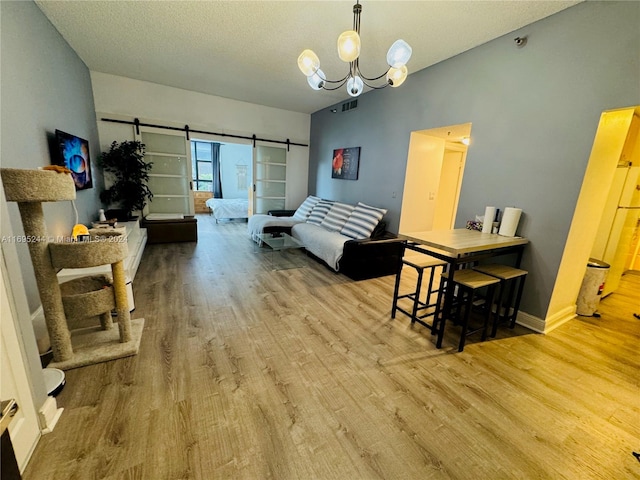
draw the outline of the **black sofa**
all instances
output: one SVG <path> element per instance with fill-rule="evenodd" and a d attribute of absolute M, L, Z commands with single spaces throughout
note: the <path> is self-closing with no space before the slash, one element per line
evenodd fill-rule
<path fill-rule="evenodd" d="M 351 240 L 345 241 L 343 255 L 340 261 L 338 272 L 343 274 L 354 280 L 361 280 L 396 274 L 401 264 L 405 249 L 406 241 L 398 238 L 395 234 L 386 231 L 386 223 L 382 220 L 374 230 L 371 237 L 365 239 Z M 291 233 L 291 227 L 279 226 L 264 227 L 264 233 L 274 233 L 278 232 Z M 294 214 L 296 210 L 271 210 L 267 213 L 272 216 L 289 217 Z M 309 253 L 308 254 L 324 264 L 322 260 Z"/>

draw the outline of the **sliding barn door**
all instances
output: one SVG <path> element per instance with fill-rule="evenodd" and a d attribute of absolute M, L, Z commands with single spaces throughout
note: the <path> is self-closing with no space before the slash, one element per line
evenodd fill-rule
<path fill-rule="evenodd" d="M 154 163 L 150 172 L 149 188 L 154 196 L 152 200 L 145 209 L 145 215 L 151 213 L 193 215 L 195 210 L 193 197 L 192 182 L 191 148 L 184 132 L 170 132 L 166 130 L 141 127 L 140 134 L 135 138 L 145 144 L 146 149 L 145 160 Z"/>
<path fill-rule="evenodd" d="M 270 210 L 281 209 L 285 209 L 286 193 L 286 184 L 287 152 L 286 147 L 283 147 L 262 145 L 258 143 L 254 149 L 254 177 L 253 200 L 253 213 L 261 214 L 265 214 Z"/>

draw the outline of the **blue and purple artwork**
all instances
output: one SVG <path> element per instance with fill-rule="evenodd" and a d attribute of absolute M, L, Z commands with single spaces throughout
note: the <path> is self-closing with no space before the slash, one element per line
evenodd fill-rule
<path fill-rule="evenodd" d="M 80 190 L 92 188 L 92 184 L 91 167 L 88 141 L 73 135 L 57 130 L 56 131 L 56 138 L 59 149 L 59 160 L 58 164 L 64 166 L 70 170 L 77 190 Z"/>

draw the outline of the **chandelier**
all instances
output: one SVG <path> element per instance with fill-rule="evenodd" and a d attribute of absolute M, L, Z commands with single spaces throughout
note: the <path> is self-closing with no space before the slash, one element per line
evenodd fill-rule
<path fill-rule="evenodd" d="M 412 49 L 403 39 L 396 40 L 389 49 L 387 55 L 387 62 L 389 66 L 388 70 L 377 77 L 369 78 L 361 73 L 359 65 L 359 58 L 361 45 L 360 38 L 360 17 L 362 8 L 358 1 L 353 7 L 353 29 L 343 32 L 338 38 L 337 44 L 339 57 L 343 61 L 349 63 L 349 71 L 346 76 L 338 80 L 328 80 L 320 67 L 319 57 L 310 49 L 304 50 L 298 58 L 298 66 L 307 79 L 310 86 L 315 90 L 336 90 L 346 84 L 348 94 L 353 97 L 360 96 L 365 86 L 375 89 L 381 89 L 387 86 L 398 87 L 404 82 L 408 74 L 406 64 L 412 55 Z M 385 81 L 380 84 L 380 80 L 385 76 Z"/>

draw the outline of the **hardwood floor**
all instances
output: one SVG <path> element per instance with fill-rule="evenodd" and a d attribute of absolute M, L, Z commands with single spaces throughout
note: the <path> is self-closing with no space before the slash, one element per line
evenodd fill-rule
<path fill-rule="evenodd" d="M 631 315 L 640 311 L 640 276 L 626 274 L 619 290 L 602 301 L 600 319 L 579 317 L 545 336 L 521 328 L 500 330 L 497 338 L 482 342 L 471 336 L 463 353 L 457 353 L 455 332 L 446 337 L 441 351 L 425 327 L 411 327 L 408 317 L 390 318 L 394 276 L 355 282 L 308 258 L 306 268 L 271 271 L 268 256 L 255 253 L 246 233 L 246 223 L 216 223 L 207 215 L 198 215 L 199 242 L 147 246 L 134 286 L 136 309 L 133 316 L 146 318 L 140 352 L 134 357 L 67 371 L 67 385 L 57 400 L 66 410 L 54 431 L 42 438 L 23 477 L 27 480 L 96 479 L 533 479 L 640 479 L 640 463 L 631 453 L 640 450 L 639 357 L 640 322 Z M 409 286 L 409 273 L 402 280 Z"/>

